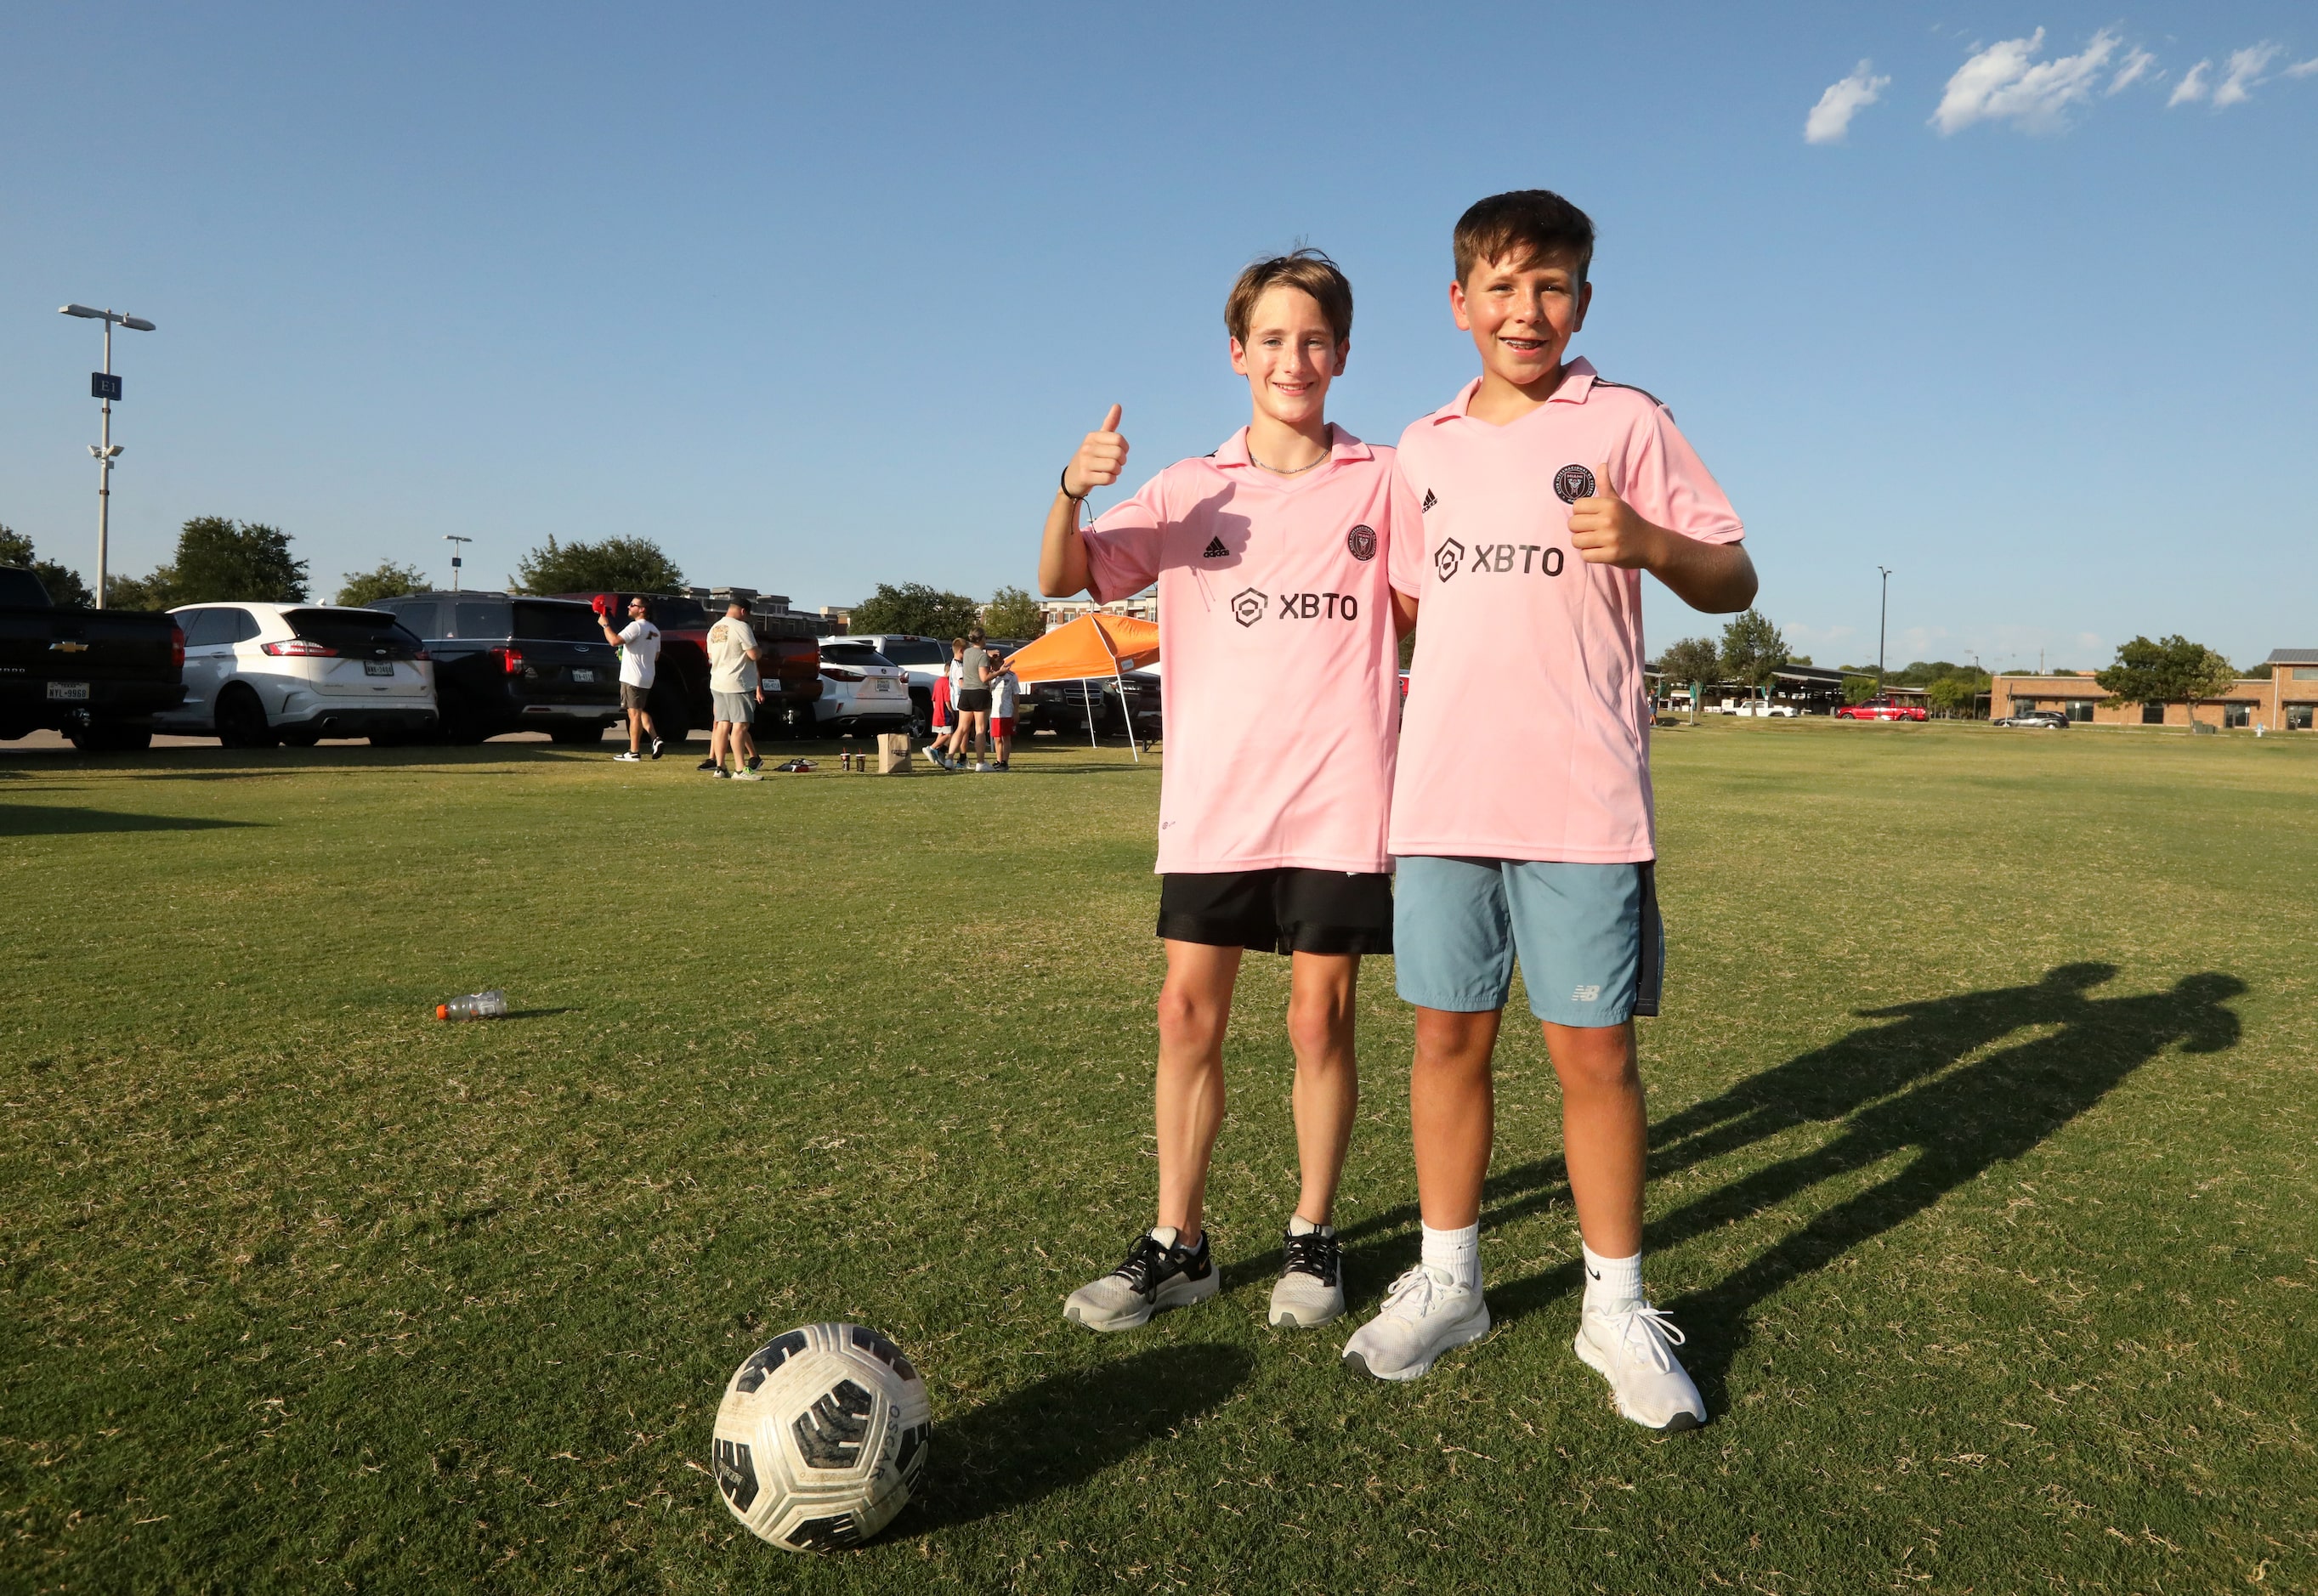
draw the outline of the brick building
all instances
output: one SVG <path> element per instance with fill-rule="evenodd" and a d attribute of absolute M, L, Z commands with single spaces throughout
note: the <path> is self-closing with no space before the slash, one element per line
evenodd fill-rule
<path fill-rule="evenodd" d="M 2232 727 L 2259 726 L 2271 731 L 2310 731 L 2318 707 L 2318 650 L 2276 650 L 2267 660 L 2272 671 L 2268 678 L 2240 678 L 2213 698 L 2200 701 L 2197 718 L 2204 724 Z M 2183 703 L 2104 704 L 2107 695 L 2089 673 L 2057 673 L 2050 676 L 1999 675 L 1991 682 L 1991 717 L 2002 718 L 2032 709 L 2058 710 L 2080 723 L 2188 726 L 2190 707 Z"/>

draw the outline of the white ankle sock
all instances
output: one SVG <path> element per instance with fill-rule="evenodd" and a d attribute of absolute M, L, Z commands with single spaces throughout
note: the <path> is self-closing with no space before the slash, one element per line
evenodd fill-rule
<path fill-rule="evenodd" d="M 1623 1259 L 1607 1259 L 1580 1242 L 1586 1280 L 1583 1305 L 1587 1312 L 1609 1311 L 1644 1300 L 1640 1275 L 1640 1253 Z"/>
<path fill-rule="evenodd" d="M 1478 1223 L 1458 1230 L 1439 1230 L 1422 1224 L 1421 1262 L 1449 1274 L 1457 1283 L 1469 1289 L 1478 1289 L 1480 1282 L 1478 1257 Z"/>
<path fill-rule="evenodd" d="M 1316 1224 L 1305 1219 L 1298 1214 L 1292 1214 L 1288 1229 L 1289 1235 L 1300 1235 L 1312 1233 L 1333 1234 L 1333 1226 L 1328 1224 Z"/>

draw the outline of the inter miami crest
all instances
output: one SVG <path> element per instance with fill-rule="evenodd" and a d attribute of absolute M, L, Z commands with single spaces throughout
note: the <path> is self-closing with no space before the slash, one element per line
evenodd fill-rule
<path fill-rule="evenodd" d="M 1347 537 L 1347 547 L 1355 560 L 1365 562 L 1371 560 L 1376 552 L 1377 543 L 1376 535 L 1371 528 L 1364 525 L 1359 525 L 1351 529 Z"/>
<path fill-rule="evenodd" d="M 1591 470 L 1581 465 L 1570 464 L 1559 469 L 1554 479 L 1554 488 L 1557 495 L 1563 502 L 1574 505 L 1578 498 L 1593 497 L 1595 492 L 1595 480 Z"/>
<path fill-rule="evenodd" d="M 1231 599 L 1231 610 L 1235 619 L 1244 627 L 1252 627 L 1264 616 L 1268 605 L 1268 596 L 1262 591 L 1250 587 L 1242 590 Z"/>
<path fill-rule="evenodd" d="M 1464 553 L 1464 547 L 1457 540 L 1451 538 L 1443 542 L 1434 551 L 1433 561 L 1439 580 L 1446 582 L 1456 574 Z"/>

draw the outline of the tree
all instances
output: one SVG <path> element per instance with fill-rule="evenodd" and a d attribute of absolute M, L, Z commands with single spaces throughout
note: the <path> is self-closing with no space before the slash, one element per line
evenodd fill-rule
<path fill-rule="evenodd" d="M 1037 600 L 1020 587 L 1001 587 L 981 614 L 984 626 L 989 635 L 1011 638 L 1033 639 L 1044 633 L 1047 620 Z"/>
<path fill-rule="evenodd" d="M 1750 608 L 1725 626 L 1720 653 L 1721 670 L 1727 678 L 1759 690 L 1766 689 L 1775 672 L 1785 666 L 1789 658 L 1786 642 L 1780 630 L 1767 617 Z"/>
<path fill-rule="evenodd" d="M 61 608 L 93 608 L 93 596 L 77 572 L 58 561 L 37 560 L 31 539 L 0 525 L 0 565 L 27 568 L 32 570 L 46 590 L 53 605 Z"/>
<path fill-rule="evenodd" d="M 1658 666 L 1667 681 L 1684 683 L 1690 687 L 1691 714 L 1695 719 L 1703 686 L 1707 682 L 1721 679 L 1721 656 L 1714 643 L 1704 637 L 1682 640 L 1666 649 Z"/>
<path fill-rule="evenodd" d="M 2198 704 L 2224 691 L 2237 678 L 2234 668 L 2221 654 L 2175 633 L 2157 642 L 2140 635 L 2117 648 L 2116 663 L 2094 675 L 2096 681 L 2109 695 L 2106 703 L 2112 707 L 2130 703 L 2186 702 L 2193 726 Z"/>
<path fill-rule="evenodd" d="M 683 574 L 652 539 L 639 537 L 610 537 L 593 543 L 581 542 L 562 545 L 552 533 L 544 546 L 533 549 L 520 562 L 509 583 L 516 591 L 541 594 L 597 590 L 667 592 L 685 586 Z"/>
<path fill-rule="evenodd" d="M 423 590 L 428 585 L 423 572 L 388 559 L 371 571 L 346 574 L 334 601 L 337 605 L 364 607 L 384 598 Z"/>
<path fill-rule="evenodd" d="M 175 560 L 157 569 L 144 582 L 155 602 L 164 607 L 188 604 L 231 601 L 295 603 L 308 600 L 307 562 L 292 558 L 289 535 L 265 524 L 238 523 L 214 516 L 189 518 L 182 526 Z"/>
<path fill-rule="evenodd" d="M 1872 670 L 1859 670 L 1855 674 L 1852 668 L 1846 668 L 1843 678 L 1843 692 L 1845 704 L 1854 705 L 1868 703 L 1876 696 L 1877 689 Z"/>
<path fill-rule="evenodd" d="M 1952 717 L 1961 711 L 1969 715 L 1972 712 L 1980 690 L 1969 677 L 1947 675 L 1931 682 L 1927 688 L 1927 697 L 1931 706 Z"/>
<path fill-rule="evenodd" d="M 164 569 L 144 578 L 116 575 L 107 577 L 107 608 L 124 610 L 163 610 L 177 603 L 160 580 Z"/>
<path fill-rule="evenodd" d="M 901 633 L 943 638 L 963 635 L 979 623 L 979 607 L 974 599 L 913 582 L 896 586 L 880 583 L 870 596 L 853 608 L 848 629 L 854 633 Z"/>

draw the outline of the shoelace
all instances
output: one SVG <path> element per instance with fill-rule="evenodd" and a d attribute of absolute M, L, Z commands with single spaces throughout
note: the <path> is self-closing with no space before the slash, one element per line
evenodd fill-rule
<path fill-rule="evenodd" d="M 1156 1290 L 1155 1279 L 1163 1263 L 1169 1260 L 1172 1251 L 1147 1234 L 1140 1238 L 1127 1258 L 1112 1273 L 1128 1283 L 1138 1294 L 1149 1296 Z"/>
<path fill-rule="evenodd" d="M 1301 1234 L 1290 1234 L 1287 1237 L 1285 1268 L 1286 1272 L 1301 1272 L 1314 1277 L 1325 1285 L 1335 1285 L 1340 1260 L 1340 1249 L 1335 1236 L 1313 1232 Z"/>
<path fill-rule="evenodd" d="M 1420 1263 L 1396 1278 L 1389 1288 L 1379 1314 L 1421 1318 L 1430 1311 L 1434 1296 L 1446 1289 L 1451 1283 L 1443 1276 Z"/>
<path fill-rule="evenodd" d="M 1643 1358 L 1662 1372 L 1673 1367 L 1673 1359 L 1667 1345 L 1686 1345 L 1686 1336 L 1666 1312 L 1645 1303 L 1632 1309 L 1604 1316 L 1624 1320 L 1619 1330 L 1620 1341 L 1627 1348 L 1639 1352 Z"/>

